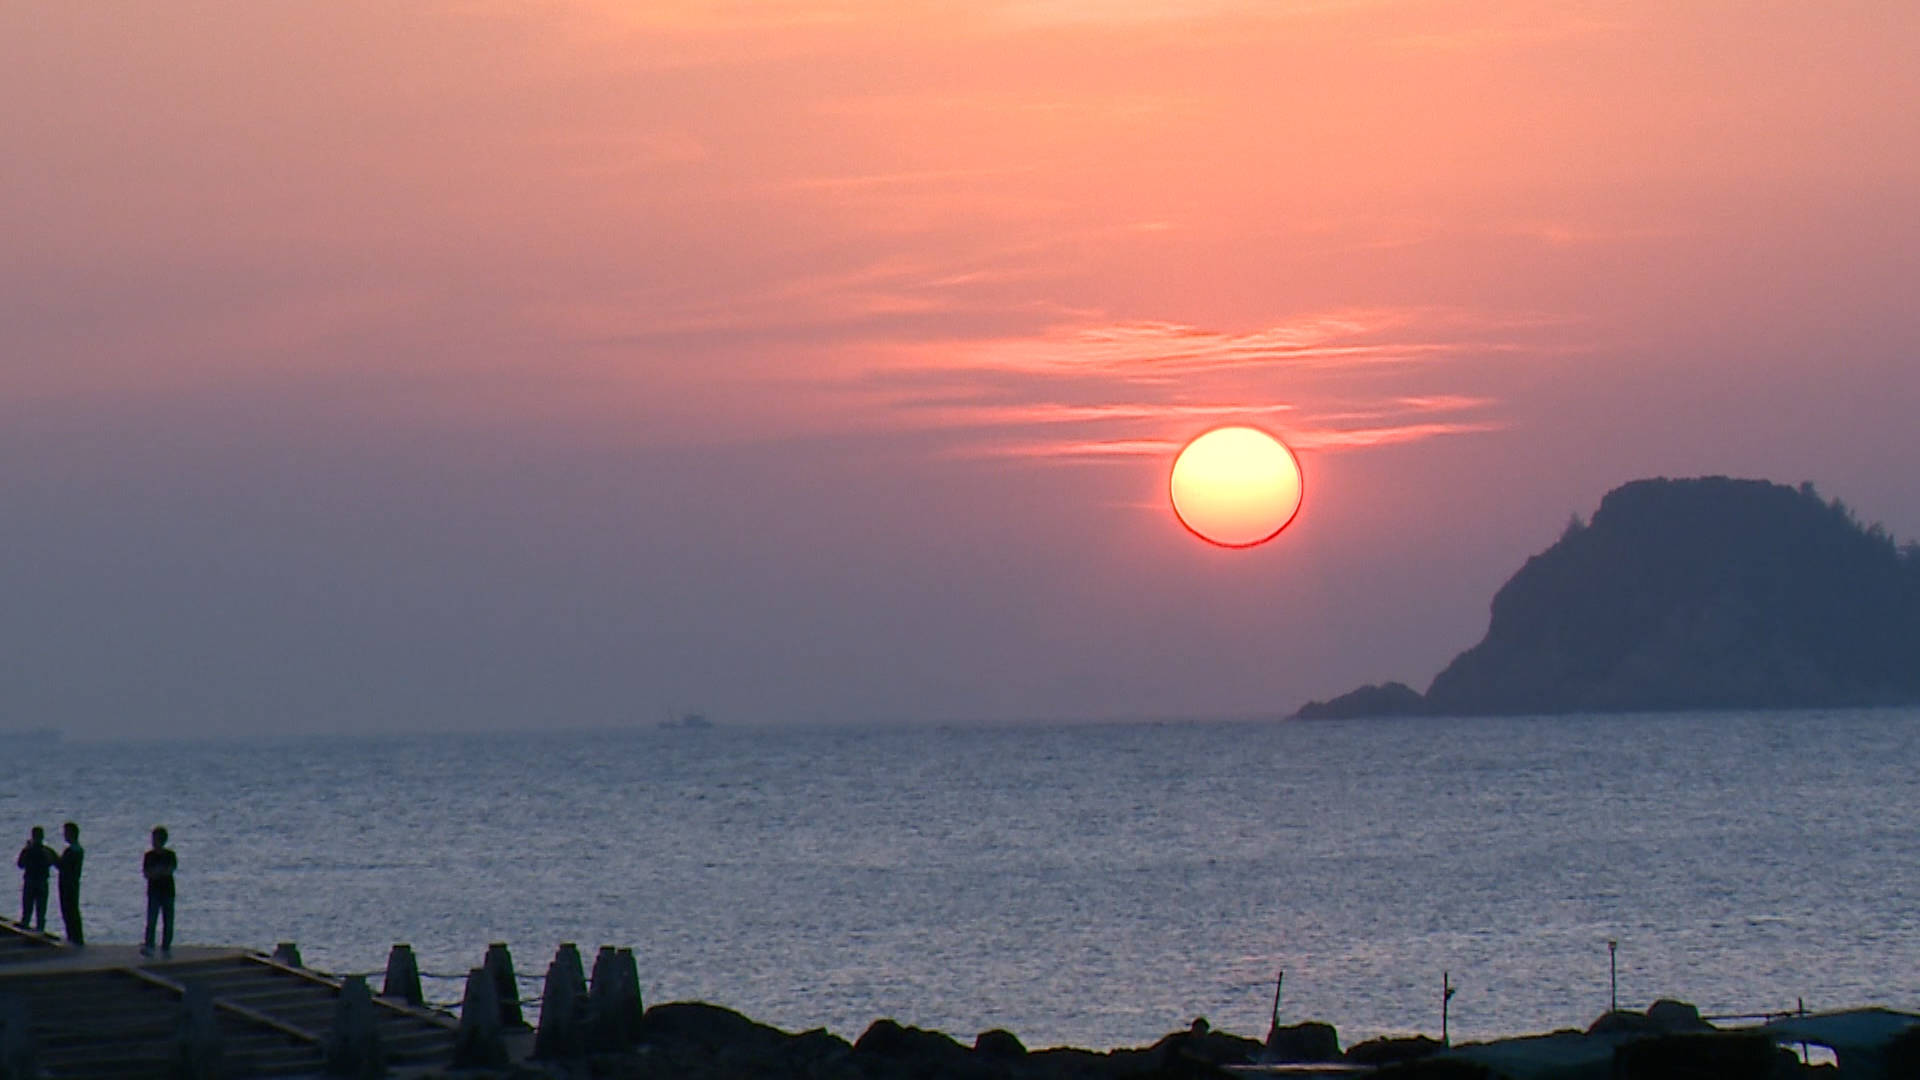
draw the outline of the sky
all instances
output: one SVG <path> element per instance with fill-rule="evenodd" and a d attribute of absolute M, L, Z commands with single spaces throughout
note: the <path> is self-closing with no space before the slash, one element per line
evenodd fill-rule
<path fill-rule="evenodd" d="M 1920 537 L 1920 320 L 1914 306 L 1920 245 L 1920 5 L 1885 2 L 1270 0 L 657 0 L 125 4 L 88 2 L 0 7 L 0 532 L 0 728 L 52 726 L 78 736 L 413 731 L 642 724 L 694 709 L 722 723 L 1017 722 L 1110 717 L 1265 716 L 1387 677 L 1419 686 L 1483 633 L 1493 590 L 1613 486 L 1640 476 L 1722 474 L 1814 483 L 1904 539 Z M 1301 514 L 1276 541 L 1247 551 L 1207 547 L 1178 525 L 1164 490 L 1174 451 L 1213 424 L 1261 425 L 1295 448 L 1305 477 Z"/>

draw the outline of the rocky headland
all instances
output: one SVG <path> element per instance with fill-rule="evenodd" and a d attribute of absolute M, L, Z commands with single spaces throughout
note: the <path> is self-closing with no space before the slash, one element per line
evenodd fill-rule
<path fill-rule="evenodd" d="M 1330 700 L 1309 702 L 1294 715 L 1301 718 L 1851 707 L 1920 703 L 1920 545 L 1898 546 L 1883 528 L 1862 526 L 1841 502 L 1823 500 L 1810 484 L 1795 488 L 1760 480 L 1707 478 L 1635 480 L 1608 493 L 1588 523 L 1576 517 L 1556 543 L 1530 559 L 1495 593 L 1487 635 L 1448 664 L 1423 693 L 1399 681 L 1366 686 Z"/>

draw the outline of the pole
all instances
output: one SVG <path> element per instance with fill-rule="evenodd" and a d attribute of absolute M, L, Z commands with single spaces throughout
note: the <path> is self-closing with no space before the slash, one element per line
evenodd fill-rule
<path fill-rule="evenodd" d="M 1269 1040 L 1280 1026 L 1281 1004 L 1282 987 L 1284 978 L 1284 969 L 1277 971 L 1276 980 L 1276 987 L 1270 1023 Z"/>
<path fill-rule="evenodd" d="M 1617 940 L 1608 940 L 1610 979 L 1610 1012 L 1618 1011 L 1617 992 Z"/>
<path fill-rule="evenodd" d="M 1803 997 L 1796 998 L 1796 1012 L 1799 1017 L 1804 1018 L 1806 1014 L 1806 1010 Z M 1800 1057 L 1802 1065 L 1807 1064 L 1808 1054 L 1808 1049 L 1807 1042 L 1800 1042 Z"/>
<path fill-rule="evenodd" d="M 1450 1001 L 1457 989 L 1450 982 L 1450 972 L 1443 971 L 1443 1005 L 1442 1042 L 1443 1046 L 1450 1046 L 1449 1024 L 1450 1014 Z"/>

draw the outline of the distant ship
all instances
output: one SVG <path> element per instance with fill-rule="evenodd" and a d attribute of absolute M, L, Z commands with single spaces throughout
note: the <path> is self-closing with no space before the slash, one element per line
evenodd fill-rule
<path fill-rule="evenodd" d="M 711 721 L 704 713 L 696 712 L 688 712 L 675 717 L 670 717 L 659 722 L 661 728 L 676 730 L 698 730 L 707 729 L 713 726 Z"/>

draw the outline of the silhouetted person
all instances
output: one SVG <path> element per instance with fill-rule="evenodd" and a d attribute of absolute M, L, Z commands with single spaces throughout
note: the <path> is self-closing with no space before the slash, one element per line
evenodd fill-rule
<path fill-rule="evenodd" d="M 62 826 L 66 846 L 57 859 L 59 902 L 66 938 L 74 946 L 84 946 L 79 897 L 82 868 L 85 852 L 79 841 L 79 828 L 76 823 L 69 821 Z"/>
<path fill-rule="evenodd" d="M 22 905 L 21 925 L 33 925 L 34 929 L 44 932 L 49 892 L 49 878 L 59 856 L 44 842 L 45 829 L 36 825 L 31 830 L 30 839 L 17 858 L 16 864 L 23 872 Z"/>
<path fill-rule="evenodd" d="M 174 930 L 175 894 L 174 874 L 177 868 L 177 855 L 165 846 L 169 835 L 163 826 L 152 829 L 152 846 L 143 857 L 143 874 L 147 883 L 147 908 L 143 954 L 151 955 L 154 947 L 156 918 L 163 918 L 164 928 L 161 943 L 162 954 L 170 953 Z"/>

